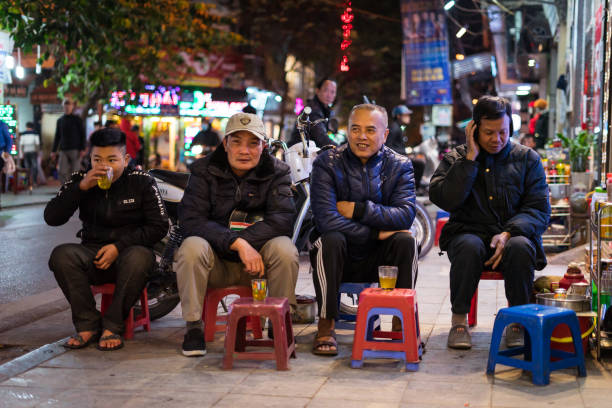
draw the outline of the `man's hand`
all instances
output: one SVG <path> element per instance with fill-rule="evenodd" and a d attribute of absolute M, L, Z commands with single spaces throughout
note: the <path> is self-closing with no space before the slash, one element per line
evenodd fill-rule
<path fill-rule="evenodd" d="M 511 236 L 509 232 L 503 232 L 496 235 L 491 239 L 491 248 L 495 248 L 495 252 L 491 258 L 485 262 L 484 266 L 490 266 L 492 265 L 491 269 L 495 270 L 501 261 L 503 254 L 504 247 Z"/>
<path fill-rule="evenodd" d="M 378 239 L 381 240 L 385 240 L 390 237 L 396 233 L 401 232 L 405 232 L 410 233 L 410 231 L 408 230 L 399 230 L 395 231 L 379 231 Z"/>
<path fill-rule="evenodd" d="M 245 266 L 245 270 L 248 274 L 263 277 L 265 270 L 262 257 L 247 241 L 241 238 L 239 238 L 234 241 L 230 247 L 231 250 L 238 252 L 240 259 Z"/>
<path fill-rule="evenodd" d="M 479 153 L 480 149 L 478 144 L 476 140 L 478 136 L 476 132 L 477 127 L 475 121 L 471 120 L 466 127 L 466 134 L 467 154 L 467 158 L 472 161 L 475 160 Z"/>
<path fill-rule="evenodd" d="M 355 202 L 343 201 L 338 201 L 337 204 L 337 208 L 339 213 L 346 218 L 351 219 L 352 219 L 354 211 L 355 206 Z"/>
<path fill-rule="evenodd" d="M 102 247 L 97 253 L 94 259 L 94 265 L 99 269 L 105 270 L 109 268 L 113 262 L 118 258 L 119 252 L 117 248 L 114 244 L 109 244 Z"/>
<path fill-rule="evenodd" d="M 93 168 L 86 173 L 85 177 L 81 180 L 79 184 L 79 188 L 83 191 L 87 191 L 97 185 L 97 180 L 102 178 L 106 176 L 107 172 L 106 166 L 102 168 Z"/>

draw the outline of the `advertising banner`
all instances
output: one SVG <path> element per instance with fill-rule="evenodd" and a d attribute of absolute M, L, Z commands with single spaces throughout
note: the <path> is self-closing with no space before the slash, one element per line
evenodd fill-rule
<path fill-rule="evenodd" d="M 440 2 L 435 2 L 423 0 L 401 0 L 401 7 L 403 38 L 403 55 L 405 66 L 405 93 L 404 98 L 408 105 L 421 105 L 452 104 L 450 65 L 448 57 L 448 48 L 446 18 Z"/>

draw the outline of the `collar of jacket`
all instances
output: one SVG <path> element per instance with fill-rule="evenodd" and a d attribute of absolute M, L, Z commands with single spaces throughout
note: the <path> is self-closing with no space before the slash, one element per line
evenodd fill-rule
<path fill-rule="evenodd" d="M 494 154 L 490 154 L 484 150 L 481 146 L 482 159 L 485 160 L 489 157 L 490 157 L 495 161 L 499 159 L 505 159 L 508 155 L 512 147 L 512 141 L 509 139 L 503 149 L 498 153 Z"/>
<path fill-rule="evenodd" d="M 324 114 L 324 117 L 328 117 L 328 119 L 331 115 L 331 111 L 332 111 L 330 107 L 326 105 L 321 101 L 320 100 L 317 95 L 315 95 L 312 100 L 315 104 L 316 103 Z"/>
<path fill-rule="evenodd" d="M 227 178 L 234 177 L 234 175 L 231 170 L 225 149 L 222 142 L 211 155 L 209 163 L 209 169 L 210 173 L 216 176 Z M 265 147 L 259 161 L 256 167 L 247 174 L 244 178 L 263 180 L 270 178 L 274 175 L 274 163 L 268 151 Z"/>
<path fill-rule="evenodd" d="M 386 147 L 383 145 L 376 154 L 370 157 L 365 164 L 366 167 L 371 168 L 377 165 L 382 160 Z M 352 163 L 360 166 L 364 165 L 358 157 L 354 154 L 350 148 L 349 144 L 347 142 L 344 153 L 348 159 L 348 161 Z"/>

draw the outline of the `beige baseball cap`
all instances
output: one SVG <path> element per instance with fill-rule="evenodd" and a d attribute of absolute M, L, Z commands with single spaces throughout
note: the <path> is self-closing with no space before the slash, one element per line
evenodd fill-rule
<path fill-rule="evenodd" d="M 267 137 L 264 125 L 261 119 L 255 114 L 239 112 L 230 117 L 226 125 L 224 137 L 240 131 L 248 131 L 260 139 L 265 141 Z"/>

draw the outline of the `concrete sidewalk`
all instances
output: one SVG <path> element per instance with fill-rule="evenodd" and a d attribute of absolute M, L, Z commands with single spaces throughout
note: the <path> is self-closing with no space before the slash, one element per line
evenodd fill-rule
<path fill-rule="evenodd" d="M 60 186 L 58 182 L 57 185 L 43 185 L 34 187 L 32 191 L 22 190 L 16 194 L 11 191 L 7 192 L 3 192 L 0 196 L 0 204 L 1 208 L 6 209 L 29 205 L 46 204 L 58 191 Z"/>
<path fill-rule="evenodd" d="M 277 373 L 274 362 L 236 361 L 233 370 L 224 371 L 220 368 L 223 355 L 223 335 L 219 333 L 214 342 L 208 344 L 208 354 L 202 358 L 186 358 L 179 353 L 185 326 L 178 308 L 169 315 L 153 323 L 151 332 L 136 331 L 135 340 L 127 341 L 124 349 L 113 352 L 101 352 L 92 347 L 82 350 L 64 350 L 56 345 L 51 345 L 38 352 L 41 363 L 20 374 L 16 364 L 0 366 L 0 379 L 0 406 L 15 407 L 46 406 L 87 407 L 195 406 L 328 407 L 522 407 L 560 406 L 567 407 L 608 407 L 612 398 L 612 378 L 610 358 L 601 363 L 587 357 L 588 377 L 577 379 L 575 369 L 552 372 L 550 386 L 534 387 L 529 373 L 499 365 L 494 377 L 486 376 L 485 371 L 495 311 L 506 304 L 502 282 L 484 281 L 480 284 L 478 326 L 472 331 L 474 346 L 469 352 L 446 349 L 446 339 L 450 324 L 448 278 L 449 264 L 446 256 L 439 257 L 435 249 L 421 262 L 417 287 L 422 339 L 426 344 L 426 350 L 418 372 L 403 372 L 396 362 L 382 360 L 366 363 L 363 369 L 350 369 L 350 358 L 354 332 L 338 329 L 339 355 L 333 358 L 318 357 L 310 353 L 316 325 L 295 325 L 294 330 L 298 345 L 297 358 L 290 361 L 291 371 Z M 0 344 L 41 344 L 54 342 L 73 333 L 69 310 L 0 333 Z M 306 262 L 301 262 L 297 293 L 313 294 L 312 279 Z M 566 268 L 551 266 L 541 274 L 562 274 Z"/>

